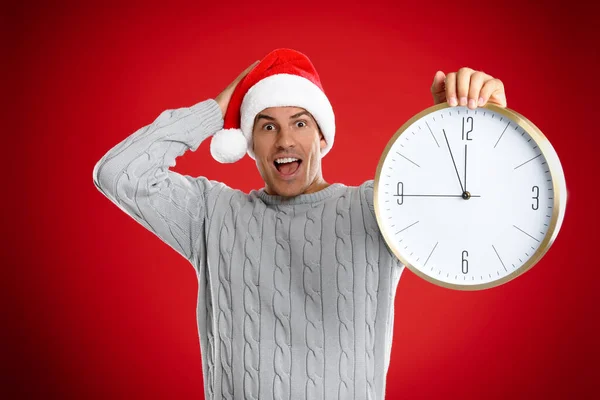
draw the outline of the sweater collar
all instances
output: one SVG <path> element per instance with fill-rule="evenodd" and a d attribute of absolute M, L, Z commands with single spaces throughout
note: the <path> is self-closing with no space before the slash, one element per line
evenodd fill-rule
<path fill-rule="evenodd" d="M 315 203 L 333 196 L 342 190 L 346 186 L 340 183 L 335 183 L 319 191 L 308 194 L 303 194 L 292 197 L 286 197 L 275 195 L 270 195 L 265 192 L 264 188 L 256 191 L 257 196 L 267 204 L 276 205 L 293 205 Z"/>

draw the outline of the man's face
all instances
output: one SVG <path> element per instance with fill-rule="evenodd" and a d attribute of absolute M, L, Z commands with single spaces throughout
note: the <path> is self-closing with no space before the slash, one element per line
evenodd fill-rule
<path fill-rule="evenodd" d="M 320 152 L 327 145 L 313 116 L 302 108 L 294 107 L 272 107 L 259 112 L 255 119 L 253 131 L 253 149 L 258 169 L 265 183 L 265 189 L 268 194 L 277 195 L 288 197 L 317 191 L 322 188 L 323 181 L 321 169 L 321 157 Z"/>

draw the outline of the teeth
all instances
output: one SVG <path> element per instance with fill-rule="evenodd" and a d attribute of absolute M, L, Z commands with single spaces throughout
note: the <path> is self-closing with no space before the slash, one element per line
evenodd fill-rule
<path fill-rule="evenodd" d="M 299 160 L 296 158 L 279 158 L 274 161 L 279 164 L 294 162 Z"/>

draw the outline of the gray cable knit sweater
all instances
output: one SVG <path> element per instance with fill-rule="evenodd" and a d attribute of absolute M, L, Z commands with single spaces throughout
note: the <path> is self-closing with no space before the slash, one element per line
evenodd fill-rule
<path fill-rule="evenodd" d="M 111 201 L 187 259 L 195 268 L 198 279 L 197 321 L 200 339 L 206 399 L 342 399 L 383 399 L 391 349 L 395 292 L 403 267 L 388 249 L 378 229 L 373 207 L 373 180 L 356 187 L 334 184 L 316 193 L 301 195 L 289 200 L 257 190 L 247 194 L 206 178 L 184 176 L 168 169 L 175 165 L 175 159 L 189 149 L 195 151 L 202 142 L 223 126 L 222 113 L 217 103 L 210 99 L 191 106 L 162 112 L 154 122 L 138 130 L 106 153 L 96 164 L 93 173 L 94 184 Z"/>

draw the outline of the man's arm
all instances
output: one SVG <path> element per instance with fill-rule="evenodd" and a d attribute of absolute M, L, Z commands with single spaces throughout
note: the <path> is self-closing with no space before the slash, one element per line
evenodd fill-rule
<path fill-rule="evenodd" d="M 200 240 L 207 211 L 207 199 L 212 191 L 227 188 L 224 184 L 208 180 L 204 177 L 195 178 L 181 175 L 168 169 L 176 164 L 175 159 L 188 150 L 196 151 L 201 142 L 222 128 L 224 124 L 223 118 L 225 114 L 232 94 L 236 86 L 250 71 L 258 61 L 245 69 L 214 100 L 210 99 L 191 106 L 162 112 L 153 123 L 140 129 L 113 148 L 98 161 L 94 168 L 93 175 L 94 184 L 102 193 L 125 212 L 168 244 L 193 264 L 196 254 L 203 249 Z"/>
<path fill-rule="evenodd" d="M 196 242 L 202 233 L 205 213 L 205 196 L 217 184 L 203 177 L 195 178 L 184 176 L 168 169 L 176 164 L 175 159 L 188 150 L 195 151 L 204 140 L 223 127 L 223 116 L 219 104 L 213 100 L 207 100 L 190 107 L 164 111 L 151 124 L 141 128 L 106 153 L 96 164 L 93 171 L 93 180 L 96 187 L 108 198 L 126 213 L 155 234 L 187 259 L 191 261 L 200 244 Z"/>

